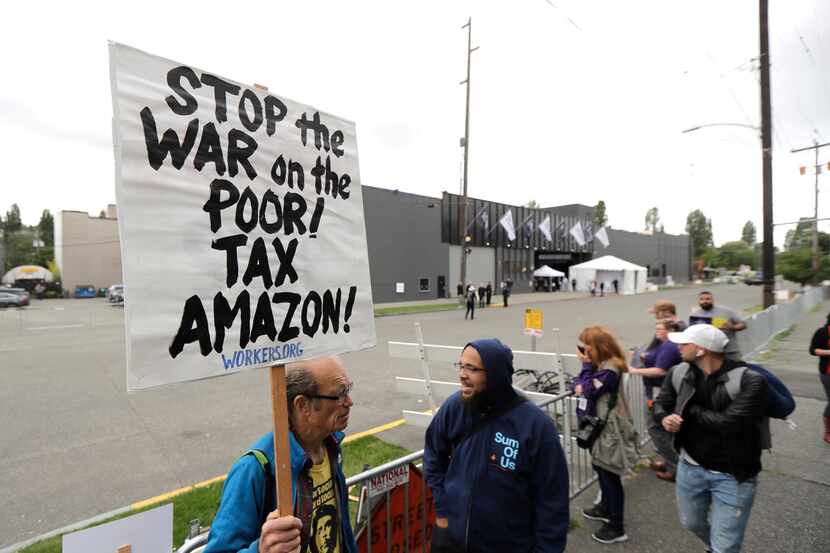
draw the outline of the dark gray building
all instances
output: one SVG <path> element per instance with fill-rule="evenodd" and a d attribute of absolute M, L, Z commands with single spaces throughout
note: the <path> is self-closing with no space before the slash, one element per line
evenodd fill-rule
<path fill-rule="evenodd" d="M 500 282 L 512 280 L 514 293 L 528 292 L 534 289 L 533 270 L 545 264 L 566 273 L 570 266 L 608 253 L 649 268 L 650 275 L 662 279 L 669 274 L 677 281 L 686 281 L 689 275 L 688 237 L 659 234 L 654 236 L 608 229 L 610 245 L 606 250 L 596 239 L 580 246 L 569 232 L 578 221 L 592 234 L 593 208 L 579 204 L 533 209 L 470 198 L 467 202 L 466 229 L 463 196 L 445 192 L 441 199 L 372 187 L 362 186 L 373 297 L 376 303 L 455 297 L 460 278 L 462 243 L 468 248 L 466 281 L 476 285 L 492 283 L 495 295 L 500 293 Z M 513 219 L 515 239 L 510 241 L 499 221 L 509 210 Z M 550 241 L 538 228 L 546 217 L 549 221 Z"/>
<path fill-rule="evenodd" d="M 605 250 L 600 243 L 595 246 L 595 256 L 610 254 L 647 268 L 650 281 L 663 284 L 669 275 L 676 282 L 685 282 L 691 279 L 691 255 L 690 244 L 688 235 L 673 235 L 662 233 L 647 234 L 614 229 L 607 229 L 610 245 Z"/>

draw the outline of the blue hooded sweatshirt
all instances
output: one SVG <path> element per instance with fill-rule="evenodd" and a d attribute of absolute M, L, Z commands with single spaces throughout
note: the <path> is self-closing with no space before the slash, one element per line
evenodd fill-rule
<path fill-rule="evenodd" d="M 261 528 L 267 517 L 276 507 L 276 493 L 275 489 L 273 433 L 268 433 L 253 444 L 251 450 L 263 451 L 269 462 L 269 475 L 253 454 L 245 454 L 233 464 L 224 485 L 220 507 L 212 523 L 208 543 L 203 553 L 257 553 Z M 350 522 L 346 486 L 341 462 L 339 445 L 345 434 L 336 431 L 327 441 L 327 451 L 335 454 L 330 456 L 331 469 L 336 488 L 339 492 L 338 507 L 341 522 L 340 553 L 358 553 Z M 298 478 L 305 478 L 312 463 L 291 431 L 290 442 L 293 506 L 297 507 Z"/>
<path fill-rule="evenodd" d="M 497 339 L 483 339 L 466 344 L 479 352 L 486 372 L 486 390 L 469 402 L 464 402 L 459 391 L 448 398 L 431 422 L 426 434 L 424 461 L 426 480 L 433 492 L 437 517 L 447 517 L 450 540 L 469 553 L 518 552 L 560 553 L 565 550 L 569 520 L 569 481 L 566 462 L 555 423 L 539 408 L 526 400 L 504 413 L 505 406 L 516 401 L 517 392 L 512 387 L 512 351 Z M 489 419 L 484 427 L 453 448 L 453 444 L 464 435 L 478 418 Z"/>

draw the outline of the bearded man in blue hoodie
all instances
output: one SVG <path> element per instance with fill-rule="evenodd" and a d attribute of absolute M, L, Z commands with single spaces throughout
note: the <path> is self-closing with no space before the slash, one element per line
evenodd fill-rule
<path fill-rule="evenodd" d="M 497 339 L 483 339 L 467 343 L 457 365 L 461 390 L 447 399 L 427 429 L 424 456 L 425 475 L 434 497 L 436 521 L 432 536 L 432 553 L 477 552 L 497 553 L 510 552 L 560 553 L 565 550 L 569 520 L 569 481 L 566 462 L 555 424 L 541 409 L 529 402 L 512 388 L 513 352 Z"/>
<path fill-rule="evenodd" d="M 351 385 L 341 361 L 333 356 L 290 365 L 286 375 L 286 383 L 290 429 L 290 452 L 294 512 L 285 516 L 278 516 L 276 509 L 273 433 L 268 433 L 253 444 L 252 448 L 233 465 L 224 484 L 221 504 L 212 525 L 205 553 L 276 553 L 294 551 L 321 553 L 358 553 L 350 521 L 348 505 L 348 493 L 342 468 L 340 445 L 353 403 L 350 396 Z"/>

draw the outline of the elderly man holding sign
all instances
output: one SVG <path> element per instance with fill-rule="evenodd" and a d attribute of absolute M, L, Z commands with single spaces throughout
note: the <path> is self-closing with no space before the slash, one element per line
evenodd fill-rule
<path fill-rule="evenodd" d="M 274 433 L 265 436 L 235 464 L 226 482 L 221 508 L 214 523 L 208 551 L 302 551 L 350 553 L 355 550 L 338 447 L 352 406 L 345 369 L 333 355 L 372 347 L 376 344 L 355 124 L 288 98 L 120 44 L 110 44 L 117 196 L 124 282 L 131 295 L 125 311 L 128 391 L 132 392 L 270 366 Z M 284 363 L 296 363 L 286 375 Z"/>
<path fill-rule="evenodd" d="M 292 514 L 276 512 L 273 435 L 269 433 L 256 442 L 233 466 L 225 483 L 220 507 L 213 524 L 205 553 L 272 552 L 315 551 L 319 553 L 345 553 L 357 551 L 348 512 L 348 492 L 342 470 L 339 444 L 347 425 L 352 401 L 349 394 L 351 383 L 343 366 L 337 358 L 328 357 L 288 366 L 286 378 L 290 428 L 292 489 L 294 509 Z"/>

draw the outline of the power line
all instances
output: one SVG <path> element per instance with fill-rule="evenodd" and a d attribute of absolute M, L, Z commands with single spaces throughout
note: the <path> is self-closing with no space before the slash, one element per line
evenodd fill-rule
<path fill-rule="evenodd" d="M 556 9 L 563 12 L 563 14 L 567 20 L 571 23 L 571 25 L 581 32 L 582 30 L 568 15 L 550 0 L 545 0 L 547 4 L 548 4 L 555 9 Z"/>

